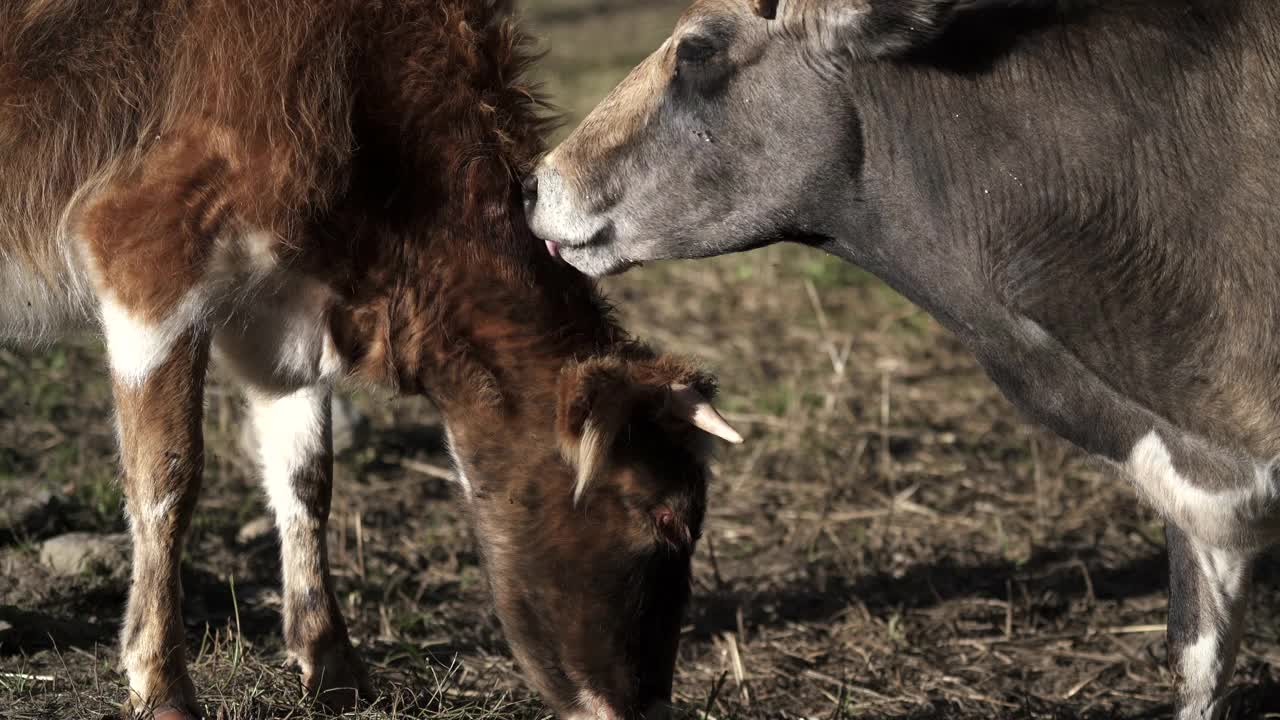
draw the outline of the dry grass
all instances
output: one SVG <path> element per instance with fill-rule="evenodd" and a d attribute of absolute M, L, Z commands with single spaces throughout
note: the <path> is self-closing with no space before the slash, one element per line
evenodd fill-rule
<path fill-rule="evenodd" d="M 697 355 L 722 376 L 724 405 L 749 442 L 720 457 L 705 538 L 695 565 L 696 601 L 685 630 L 676 691 L 685 717 L 706 720 L 804 718 L 1135 718 L 1167 716 L 1173 680 L 1165 668 L 1163 542 L 1159 524 L 1121 483 L 1056 440 L 1024 424 L 956 343 L 921 312 L 863 273 L 799 248 L 774 248 L 712 261 L 646 267 L 608 284 L 630 328 L 672 350 Z M 487 605 L 473 542 L 449 495 L 437 417 L 425 402 L 356 397 L 375 425 L 369 438 L 341 454 L 330 541 L 345 611 L 382 696 L 359 717 L 470 720 L 546 718 L 546 711 L 523 689 Z M 218 388 L 209 410 L 210 456 L 206 489 L 183 570 L 195 678 L 212 718 L 316 718 L 284 658 L 279 638 L 276 544 L 269 538 L 237 542 L 237 529 L 266 511 L 235 438 L 238 400 Z M 63 499 L 60 528 L 121 530 L 108 397 L 97 341 L 84 339 L 41 352 L 0 351 L 0 500 L 47 486 Z M 17 537 L 0 543 L 0 620 L 13 626 L 0 650 L 0 717 L 22 720 L 99 717 L 111 713 L 125 692 L 112 647 L 126 587 L 119 575 L 55 581 L 36 563 L 34 537 Z M 613 0 L 530 0 L 531 17 L 553 45 L 543 70 L 558 101 L 576 118 L 662 37 L 684 3 Z M 1242 719 L 1278 712 L 1274 666 L 1280 603 L 1275 561 L 1261 565 L 1239 674 Z"/>

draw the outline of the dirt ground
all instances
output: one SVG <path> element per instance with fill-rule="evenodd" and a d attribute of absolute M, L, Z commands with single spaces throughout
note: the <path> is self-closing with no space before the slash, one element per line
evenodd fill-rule
<path fill-rule="evenodd" d="M 869 276 L 807 250 L 779 247 L 711 261 L 647 266 L 605 284 L 631 330 L 669 350 L 700 356 L 723 380 L 723 406 L 749 442 L 719 454 L 705 536 L 696 561 L 695 599 L 681 646 L 676 695 L 684 717 L 702 719 L 1167 718 L 1173 678 L 1165 668 L 1165 558 L 1161 525 L 1110 472 L 1022 421 L 956 342 L 921 312 Z M 546 718 L 548 712 L 523 688 L 488 607 L 472 539 L 450 494 L 438 419 L 428 403 L 357 394 L 351 401 L 370 421 L 341 452 L 330 542 L 346 615 L 383 695 L 363 718 Z M 113 646 L 126 593 L 125 569 L 118 565 L 56 579 L 38 558 L 41 541 L 63 531 L 123 532 L 109 396 L 99 340 L 84 337 L 37 351 L 0 349 L 0 513 L 47 490 L 52 508 L 17 532 L 0 530 L 0 719 L 41 720 L 107 717 L 126 694 Z M 293 671 L 283 666 L 275 540 L 249 531 L 267 511 L 238 440 L 238 397 L 216 382 L 208 404 L 209 455 L 204 494 L 183 564 L 188 640 L 197 685 L 211 718 L 313 718 Z M 684 0 L 526 0 L 525 14 L 550 51 L 541 69 L 553 98 L 574 122 L 670 30 Z M 1280 717 L 1277 562 L 1262 561 L 1237 677 L 1237 718 Z"/>

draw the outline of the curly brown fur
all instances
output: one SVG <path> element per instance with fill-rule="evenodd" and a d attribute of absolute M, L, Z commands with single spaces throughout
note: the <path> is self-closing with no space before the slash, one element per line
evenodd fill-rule
<path fill-rule="evenodd" d="M 180 428 L 199 427 L 201 397 L 173 389 L 191 386 L 211 347 L 250 391 L 263 476 L 282 537 L 286 639 L 309 692 L 347 708 L 366 687 L 336 602 L 324 545 L 332 471 L 329 386 L 344 377 L 431 397 L 444 415 L 465 496 L 483 544 L 500 616 L 532 683 L 561 714 L 576 713 L 584 701 L 619 716 L 639 713 L 668 696 L 681 611 L 688 594 L 688 565 L 705 504 L 705 448 L 655 400 L 675 381 L 713 391 L 708 378 L 630 341 L 588 279 L 547 256 L 525 226 L 518 180 L 542 151 L 550 113 L 524 74 L 536 53 L 509 15 L 511 2 L 489 0 L 22 0 L 0 4 L 0 324 L 0 338 L 40 342 L 63 328 L 96 324 L 103 329 L 117 390 L 126 460 Z M 194 709 L 194 692 L 182 661 L 175 568 L 200 482 L 199 464 L 185 452 L 180 463 L 129 464 L 125 481 L 140 568 L 131 591 L 125 658 L 135 708 Z M 584 510 L 572 503 L 583 458 L 561 456 L 560 399 L 580 391 L 567 366 L 615 368 L 619 394 L 571 404 L 586 418 L 606 418 L 614 433 L 591 459 Z M 157 543 L 149 527 L 177 528 Z"/>

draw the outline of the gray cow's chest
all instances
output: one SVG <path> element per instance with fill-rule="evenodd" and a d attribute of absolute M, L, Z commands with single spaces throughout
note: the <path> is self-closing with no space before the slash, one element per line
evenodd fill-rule
<path fill-rule="evenodd" d="M 1259 458 L 1240 448 L 1209 440 L 1155 412 L 1110 385 L 1089 369 L 1053 336 L 1031 320 L 1009 314 L 1001 322 L 960 323 L 961 335 L 1005 395 L 1025 413 L 1085 450 L 1119 468 L 1152 507 L 1195 539 L 1221 548 L 1256 549 L 1276 540 L 1277 529 L 1272 521 L 1280 494 L 1279 457 Z"/>
<path fill-rule="evenodd" d="M 953 245 L 924 246 L 916 241 L 897 243 L 889 236 L 885 242 L 829 249 L 874 273 L 927 311 L 958 336 L 973 353 L 1006 397 L 1030 418 L 1123 471 L 1147 503 L 1194 538 L 1219 547 L 1250 549 L 1266 545 L 1273 533 L 1268 528 L 1280 487 L 1271 452 L 1271 398 L 1265 359 L 1268 354 L 1222 360 L 1222 349 L 1240 336 L 1211 322 L 1217 311 L 1211 305 L 1193 319 L 1201 342 L 1183 347 L 1178 338 L 1161 337 L 1159 323 L 1148 323 L 1143 333 L 1135 332 L 1144 307 L 1151 313 L 1161 309 L 1146 299 L 1105 294 L 1111 285 L 1082 272 L 1071 282 L 1050 281 L 1041 273 L 1038 296 L 1058 300 L 1045 315 L 1053 319 L 1062 337 L 1021 312 L 1010 308 L 990 288 L 990 282 L 970 259 L 943 256 Z M 1257 407 L 1240 408 L 1237 398 L 1250 399 Z M 1209 383 L 1198 382 L 1197 373 L 1208 373 Z M 1103 306 L 1103 311 L 1090 314 L 1086 309 Z"/>

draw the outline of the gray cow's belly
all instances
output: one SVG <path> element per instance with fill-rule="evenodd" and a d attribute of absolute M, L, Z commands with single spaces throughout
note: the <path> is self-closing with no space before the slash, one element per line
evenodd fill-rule
<path fill-rule="evenodd" d="M 1005 395 L 1025 413 L 1083 449 L 1120 469 L 1145 501 L 1195 539 L 1218 547 L 1238 549 L 1256 549 L 1275 540 L 1274 507 L 1280 496 L 1276 457 L 1257 457 L 1241 449 L 1215 443 L 1169 421 L 1108 385 L 1051 335 L 1032 320 L 1010 313 L 996 319 L 970 325 L 960 335 Z"/>

